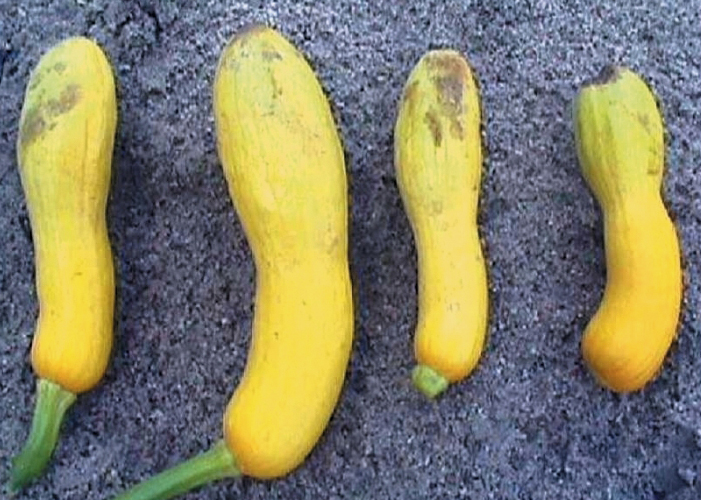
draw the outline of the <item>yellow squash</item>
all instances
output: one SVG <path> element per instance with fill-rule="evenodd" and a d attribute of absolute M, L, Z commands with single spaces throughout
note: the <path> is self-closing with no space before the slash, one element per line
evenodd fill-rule
<path fill-rule="evenodd" d="M 583 174 L 600 205 L 604 221 L 607 275 L 607 282 L 600 307 L 588 325 L 582 341 L 583 356 L 599 381 L 615 392 L 627 392 L 640 389 L 660 371 L 666 354 L 676 334 L 682 295 L 682 278 L 679 242 L 674 225 L 666 211 L 661 194 L 662 179 L 665 165 L 663 123 L 654 97 L 645 82 L 629 69 L 609 66 L 596 79 L 583 87 L 577 97 L 574 116 L 577 151 Z"/>
<path fill-rule="evenodd" d="M 301 462 L 319 438 L 335 406 L 342 385 L 351 348 L 353 325 L 352 299 L 347 246 L 348 197 L 343 152 L 330 109 L 318 81 L 300 53 L 272 29 L 254 28 L 242 35 L 226 48 L 219 64 L 214 91 L 214 98 L 219 150 L 230 192 L 255 259 L 257 283 L 253 340 L 245 374 L 228 407 L 224 422 L 225 438 L 243 473 L 260 478 L 280 477 Z"/>
<path fill-rule="evenodd" d="M 341 391 L 352 344 L 353 312 L 348 256 L 346 173 L 342 148 L 330 109 L 319 82 L 303 56 L 275 30 L 255 25 L 235 36 L 221 54 L 214 84 L 214 108 L 219 152 L 232 199 L 253 253 L 257 276 L 252 343 L 243 377 L 226 410 L 223 423 L 224 437 L 213 449 L 155 477 L 121 496 L 121 500 L 165 499 L 217 478 L 242 474 L 262 480 L 283 476 L 298 466 L 315 445 L 329 421 Z"/>
<path fill-rule="evenodd" d="M 43 55 L 30 77 L 21 114 L 17 145 L 19 168 L 33 234 L 39 314 L 31 352 L 32 365 L 39 378 L 37 402 L 31 433 L 24 449 L 14 462 L 11 486 L 18 489 L 38 475 L 48 461 L 58 438 L 58 432 L 64 413 L 79 393 L 89 390 L 99 382 L 106 368 L 112 344 L 113 314 L 115 288 L 112 256 L 106 225 L 106 207 L 111 175 L 111 165 L 117 113 L 114 80 L 110 65 L 101 49 L 89 39 L 77 37 L 64 40 Z"/>
<path fill-rule="evenodd" d="M 415 352 L 418 364 L 413 373 L 414 384 L 426 395 L 433 397 L 445 390 L 450 382 L 456 382 L 468 376 L 478 363 L 485 341 L 488 311 L 487 273 L 477 226 L 477 216 L 482 164 L 482 150 L 480 124 L 481 112 L 478 89 L 469 66 L 460 54 L 451 50 L 435 50 L 425 54 L 411 72 L 402 95 L 395 131 L 395 164 L 399 189 L 416 241 L 418 257 L 419 288 L 418 323 L 415 336 Z"/>

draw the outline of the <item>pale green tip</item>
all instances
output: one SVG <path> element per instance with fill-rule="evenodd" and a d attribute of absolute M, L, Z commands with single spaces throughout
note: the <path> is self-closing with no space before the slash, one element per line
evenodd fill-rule
<path fill-rule="evenodd" d="M 433 399 L 447 389 L 449 385 L 449 381 L 435 370 L 425 365 L 419 364 L 412 370 L 412 380 L 417 389 L 429 398 Z"/>
<path fill-rule="evenodd" d="M 237 477 L 241 475 L 233 455 L 228 449 L 224 441 L 220 440 L 211 449 L 160 473 L 146 480 L 120 495 L 113 500 L 167 500 L 195 488 L 219 479 L 230 477 Z"/>
<path fill-rule="evenodd" d="M 37 396 L 34 415 L 29 436 L 22 450 L 13 460 L 9 487 L 11 492 L 18 491 L 40 475 L 49 461 L 58 440 L 61 423 L 67 410 L 76 399 L 76 395 L 64 389 L 57 384 L 45 379 L 39 379 L 37 385 Z"/>

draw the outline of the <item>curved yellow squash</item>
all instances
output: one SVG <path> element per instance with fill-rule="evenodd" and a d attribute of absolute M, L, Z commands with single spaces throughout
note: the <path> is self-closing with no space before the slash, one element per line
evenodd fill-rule
<path fill-rule="evenodd" d="M 418 256 L 419 290 L 418 322 L 415 338 L 415 352 L 419 365 L 413 373 L 414 382 L 421 391 L 432 397 L 444 390 L 450 382 L 456 382 L 468 376 L 478 363 L 485 341 L 488 311 L 487 273 L 477 227 L 477 216 L 482 164 L 482 150 L 480 124 L 481 113 L 478 90 L 468 64 L 460 54 L 451 50 L 437 50 L 426 53 L 411 72 L 403 92 L 395 130 L 395 164 L 399 188 L 415 238 Z"/>
<path fill-rule="evenodd" d="M 34 425 L 51 420 L 57 433 L 63 413 L 57 409 L 58 401 L 67 407 L 76 394 L 89 390 L 100 380 L 107 366 L 112 343 L 113 313 L 115 288 L 113 264 L 106 223 L 106 205 L 111 175 L 111 162 L 117 115 L 114 79 L 110 65 L 101 49 L 93 41 L 77 37 L 65 40 L 44 54 L 30 77 L 21 115 L 17 145 L 19 169 L 31 224 L 35 252 L 37 293 L 39 301 L 39 315 L 32 346 L 31 359 L 34 371 L 41 378 Z M 20 465 L 16 467 L 18 485 L 30 479 L 21 469 L 32 469 L 18 457 Z M 43 437 L 45 447 L 51 438 Z M 36 437 L 34 426 L 30 442 Z"/>
<path fill-rule="evenodd" d="M 214 480 L 244 475 L 258 479 L 270 479 L 285 475 L 301 464 L 320 438 L 338 402 L 351 350 L 353 331 L 353 303 L 348 261 L 348 199 L 343 151 L 329 106 L 319 83 L 304 57 L 278 32 L 256 24 L 235 35 L 221 53 L 214 84 L 214 108 L 218 148 L 230 193 L 253 254 L 257 277 L 252 341 L 244 374 L 227 407 L 223 421 L 224 436 L 212 448 L 141 483 L 119 496 L 116 500 L 166 500 Z"/>
<path fill-rule="evenodd" d="M 254 255 L 257 277 L 252 345 L 243 378 L 227 409 L 224 421 L 225 438 L 243 473 L 258 478 L 279 477 L 298 465 L 314 446 L 330 418 L 342 386 L 352 343 L 353 319 L 351 287 L 347 253 L 347 190 L 343 151 L 329 107 L 319 83 L 302 55 L 274 30 L 255 26 L 234 39 L 224 50 L 219 63 L 214 88 L 214 103 L 219 151 L 231 196 Z"/>
<path fill-rule="evenodd" d="M 575 104 L 575 131 L 578 155 L 583 174 L 600 205 L 604 220 L 607 274 L 606 288 L 599 308 L 587 327 L 582 342 L 583 356 L 600 382 L 614 391 L 625 392 L 640 389 L 660 371 L 666 354 L 676 334 L 682 295 L 682 281 L 680 251 L 676 230 L 666 211 L 661 195 L 664 161 L 663 123 L 653 95 L 643 80 L 628 69 L 610 67 L 580 91 Z"/>

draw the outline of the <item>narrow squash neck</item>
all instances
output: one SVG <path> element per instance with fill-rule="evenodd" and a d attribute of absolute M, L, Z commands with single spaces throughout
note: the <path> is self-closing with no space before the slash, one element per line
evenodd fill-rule
<path fill-rule="evenodd" d="M 628 191 L 621 196 L 617 196 L 599 200 L 600 202 L 605 223 L 610 225 L 629 224 L 650 224 L 650 217 L 655 217 L 662 216 L 667 217 L 667 212 L 660 193 L 650 190 L 639 189 L 635 191 Z"/>
<path fill-rule="evenodd" d="M 417 237 L 419 284 L 419 296 L 431 296 L 435 300 L 439 298 L 447 300 L 450 296 L 464 289 L 466 277 L 473 276 L 475 261 L 484 266 L 482 249 L 477 230 L 466 225 L 461 231 L 448 231 L 434 230 L 419 232 Z"/>
<path fill-rule="evenodd" d="M 274 279 L 278 281 L 297 280 L 306 276 L 306 279 L 323 280 L 333 275 L 333 271 L 339 268 L 339 263 L 347 262 L 347 258 L 337 252 L 327 252 L 312 248 L 301 251 L 293 249 L 287 252 L 264 253 L 254 254 L 256 272 L 260 279 Z"/>

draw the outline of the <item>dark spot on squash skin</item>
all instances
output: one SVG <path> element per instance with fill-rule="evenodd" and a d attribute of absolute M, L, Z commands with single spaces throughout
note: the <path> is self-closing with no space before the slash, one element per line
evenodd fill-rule
<path fill-rule="evenodd" d="M 36 88 L 41 84 L 44 74 L 48 74 L 54 71 L 60 75 L 64 73 L 68 66 L 63 62 L 58 62 L 50 67 L 46 67 L 41 71 L 34 73 L 32 76 L 28 87 L 30 91 Z"/>
<path fill-rule="evenodd" d="M 434 81 L 439 94 L 442 105 L 452 114 L 457 114 L 462 111 L 463 103 L 463 79 L 461 74 L 448 74 L 447 75 L 436 77 Z"/>
<path fill-rule="evenodd" d="M 436 216 L 440 215 L 443 211 L 443 202 L 440 200 L 434 200 L 428 205 L 429 211 L 429 212 L 432 216 Z"/>
<path fill-rule="evenodd" d="M 603 85 L 613 83 L 620 78 L 621 74 L 621 68 L 613 65 L 605 65 L 599 73 L 599 74 L 589 79 L 584 82 L 584 86 Z"/>
<path fill-rule="evenodd" d="M 451 133 L 460 139 L 464 139 L 464 127 L 462 117 L 464 103 L 463 98 L 463 80 L 451 74 L 451 76 L 437 78 L 435 83 L 439 93 L 441 104 L 446 114 L 451 120 Z"/>
<path fill-rule="evenodd" d="M 412 81 L 409 85 L 405 87 L 401 100 L 402 101 L 402 105 L 407 104 L 411 110 L 414 106 L 417 98 L 416 93 L 417 93 L 418 81 Z"/>
<path fill-rule="evenodd" d="M 43 133 L 46 128 L 46 123 L 42 115 L 41 110 L 35 107 L 28 110 L 21 124 L 19 140 L 22 146 L 25 147 L 32 143 L 39 136 Z"/>
<path fill-rule="evenodd" d="M 222 63 L 222 67 L 237 72 L 240 66 L 240 59 L 260 56 L 265 62 L 269 62 L 283 59 L 283 55 L 272 45 L 267 43 L 262 47 L 255 47 L 252 49 L 247 47 L 252 38 L 260 33 L 270 29 L 266 25 L 258 23 L 252 23 L 245 26 L 232 37 L 225 46 L 224 51 L 229 53 L 227 59 Z M 235 45 L 239 45 L 236 50 L 231 49 Z"/>
<path fill-rule="evenodd" d="M 71 110 L 80 100 L 80 87 L 76 84 L 72 84 L 65 87 L 58 99 L 51 99 L 46 105 L 48 113 L 52 116 L 57 116 L 65 113 Z"/>
<path fill-rule="evenodd" d="M 465 111 L 464 93 L 466 81 L 469 77 L 468 69 L 464 61 L 456 55 L 445 55 L 441 54 L 429 59 L 428 63 L 436 75 L 433 80 L 443 111 L 451 120 L 451 133 L 461 139 L 464 139 L 464 132 L 463 115 Z"/>
<path fill-rule="evenodd" d="M 264 31 L 269 28 L 265 25 L 261 23 L 253 22 L 243 26 L 234 36 L 231 40 L 230 44 L 232 44 L 239 40 L 245 39 L 251 35 Z"/>
<path fill-rule="evenodd" d="M 74 83 L 65 87 L 57 99 L 52 99 L 44 104 L 39 98 L 39 103 L 27 111 L 20 127 L 20 141 L 22 147 L 26 147 L 36 140 L 39 136 L 47 130 L 51 130 L 56 126 L 55 118 L 70 111 L 80 100 L 81 96 L 80 87 Z"/>
<path fill-rule="evenodd" d="M 283 58 L 282 57 L 276 50 L 272 49 L 266 49 L 261 51 L 261 55 L 264 60 L 269 62 L 275 60 L 280 60 Z"/>
<path fill-rule="evenodd" d="M 239 45 L 240 57 L 248 57 L 253 54 L 247 50 L 243 50 L 248 44 L 251 38 L 265 31 L 270 28 L 260 23 L 252 23 L 245 26 L 236 33 L 229 41 L 226 45 L 225 50 L 228 50 L 235 45 Z"/>
<path fill-rule="evenodd" d="M 660 155 L 660 151 L 651 145 L 649 153 L 649 157 L 647 169 L 647 174 L 654 177 L 659 176 L 664 168 L 664 160 Z"/>
<path fill-rule="evenodd" d="M 442 140 L 442 131 L 440 122 L 437 117 L 433 110 L 428 110 L 425 115 L 424 120 L 432 134 L 435 147 L 440 147 Z"/>
<path fill-rule="evenodd" d="M 647 170 L 647 174 L 650 176 L 655 176 L 659 175 L 662 169 L 662 163 L 659 158 L 656 148 L 651 146 L 650 149 L 650 158 Z M 636 115 L 638 120 L 638 121 L 653 142 L 654 140 L 654 135 L 649 115 L 641 112 Z"/>
<path fill-rule="evenodd" d="M 650 134 L 650 128 L 649 117 L 644 113 L 639 113 L 638 116 L 638 120 L 645 130 Z"/>
<path fill-rule="evenodd" d="M 404 100 L 412 100 L 412 102 L 415 98 L 415 95 L 418 90 L 418 82 L 416 81 L 412 81 L 406 88 L 404 92 Z"/>
<path fill-rule="evenodd" d="M 37 74 L 33 75 L 28 86 L 28 90 L 33 90 L 40 85 L 41 81 L 42 81 L 42 77 L 41 72 Z"/>

